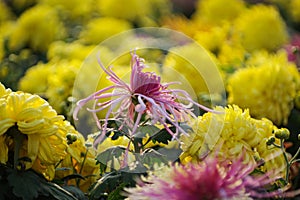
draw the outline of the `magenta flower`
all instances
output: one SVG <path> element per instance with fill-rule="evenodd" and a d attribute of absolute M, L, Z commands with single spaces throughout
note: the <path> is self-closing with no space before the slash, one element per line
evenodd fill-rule
<path fill-rule="evenodd" d="M 256 198 L 279 197 L 290 197 L 299 194 L 299 191 L 284 193 L 285 188 L 271 192 L 267 192 L 265 186 L 266 186 L 274 182 L 276 178 L 269 178 L 268 174 L 250 176 L 250 174 L 256 167 L 242 163 L 242 158 L 234 162 L 227 162 L 219 163 L 216 158 L 206 158 L 204 161 L 198 164 L 176 165 L 166 167 L 149 175 L 149 176 L 138 181 L 136 187 L 132 188 L 125 188 L 125 194 L 129 200 L 181 200 L 185 199 L 192 200 L 205 199 L 209 200 L 236 199 L 249 199 Z"/>
<path fill-rule="evenodd" d="M 146 72 L 141 71 L 146 67 L 143 59 L 138 57 L 135 53 L 132 53 L 131 70 L 130 85 L 121 80 L 111 69 L 111 67 L 107 69 L 103 66 L 100 60 L 98 61 L 100 66 L 108 76 L 113 85 L 100 90 L 77 102 L 77 106 L 74 111 L 74 119 L 77 119 L 78 112 L 89 101 L 94 100 L 93 108 L 88 108 L 89 111 L 92 112 L 98 126 L 105 135 L 110 114 L 114 114 L 115 119 L 122 120 L 122 126 L 126 125 L 131 128 L 131 135 L 135 135 L 134 134 L 141 121 L 143 115 L 151 119 L 152 124 L 158 123 L 162 124 L 175 139 L 179 132 L 186 133 L 179 125 L 179 122 L 187 121 L 190 116 L 195 117 L 191 108 L 193 104 L 207 111 L 216 112 L 192 100 L 192 99 L 186 91 L 178 89 L 168 89 L 168 86 L 176 82 L 161 84 L 161 78 L 154 73 Z M 105 109 L 108 108 L 103 125 L 100 124 L 96 113 Z M 177 129 L 174 132 L 170 129 L 166 121 L 167 121 Z M 99 102 L 99 100 L 106 98 L 112 98 L 104 102 Z M 95 142 L 96 144 L 101 141 L 102 137 L 99 137 Z M 189 103 L 187 104 L 181 103 L 181 101 Z"/>

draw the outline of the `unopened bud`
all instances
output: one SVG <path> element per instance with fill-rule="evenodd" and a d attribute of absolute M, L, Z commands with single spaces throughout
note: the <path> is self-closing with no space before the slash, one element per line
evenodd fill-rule
<path fill-rule="evenodd" d="M 278 129 L 274 131 L 275 137 L 279 139 L 288 139 L 290 134 L 289 130 L 285 128 L 280 128 L 282 129 Z"/>
<path fill-rule="evenodd" d="M 268 146 L 271 145 L 275 142 L 275 137 L 270 137 L 267 141 L 266 143 Z"/>

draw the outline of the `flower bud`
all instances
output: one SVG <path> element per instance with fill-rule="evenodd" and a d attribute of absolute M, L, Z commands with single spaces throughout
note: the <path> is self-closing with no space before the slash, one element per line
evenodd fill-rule
<path fill-rule="evenodd" d="M 275 142 L 275 137 L 270 137 L 267 141 L 266 143 L 268 146 L 271 145 Z"/>
<path fill-rule="evenodd" d="M 278 129 L 274 131 L 275 137 L 279 139 L 288 139 L 290 134 L 289 130 L 285 128 L 280 128 L 282 129 Z"/>

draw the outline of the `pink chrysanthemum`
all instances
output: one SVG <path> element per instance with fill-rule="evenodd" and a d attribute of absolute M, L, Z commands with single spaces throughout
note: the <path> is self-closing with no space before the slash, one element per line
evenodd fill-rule
<path fill-rule="evenodd" d="M 126 193 L 125 194 L 129 200 L 181 200 L 185 199 L 192 200 L 200 200 L 245 199 L 274 197 L 290 197 L 296 195 L 300 191 L 294 192 L 284 193 L 285 188 L 271 192 L 267 192 L 266 186 L 274 182 L 276 178 L 269 178 L 268 174 L 252 176 L 250 174 L 256 167 L 242 163 L 242 158 L 232 163 L 219 163 L 216 158 L 207 158 L 199 164 L 177 165 L 163 168 L 162 170 L 151 174 L 146 178 L 143 177 L 134 188 L 125 188 Z"/>
<path fill-rule="evenodd" d="M 192 99 L 186 91 L 178 89 L 168 89 L 168 86 L 175 83 L 175 82 L 163 84 L 160 77 L 154 73 L 141 71 L 146 67 L 143 59 L 138 57 L 135 53 L 132 53 L 131 70 L 130 84 L 126 83 L 117 76 L 111 69 L 111 67 L 107 69 L 103 66 L 100 60 L 99 61 L 100 66 L 108 76 L 113 85 L 100 90 L 85 98 L 77 102 L 77 106 L 74 111 L 74 119 L 77 119 L 77 115 L 80 109 L 89 101 L 94 100 L 94 105 L 92 109 L 87 109 L 94 114 L 93 115 L 96 120 L 98 126 L 105 134 L 107 127 L 108 119 L 111 114 L 114 114 L 114 117 L 119 120 L 123 120 L 122 126 L 126 125 L 131 128 L 131 135 L 134 135 L 143 115 L 145 115 L 150 118 L 153 124 L 158 123 L 162 124 L 175 139 L 179 132 L 186 132 L 179 126 L 179 122 L 186 121 L 190 116 L 194 116 L 191 108 L 193 104 L 207 111 L 215 112 L 208 108 L 192 100 Z M 108 108 L 103 126 L 100 124 L 96 113 L 105 109 Z M 177 129 L 174 132 L 170 129 L 166 121 L 167 121 Z M 111 98 L 110 100 L 100 103 L 99 100 L 106 98 Z M 96 144 L 101 141 L 102 137 L 99 137 L 95 142 Z M 189 103 L 187 104 L 181 103 L 181 101 Z M 112 90 L 114 92 L 108 92 Z"/>

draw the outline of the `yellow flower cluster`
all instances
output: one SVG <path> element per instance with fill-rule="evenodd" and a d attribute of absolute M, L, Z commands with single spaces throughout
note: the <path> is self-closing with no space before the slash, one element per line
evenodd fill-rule
<path fill-rule="evenodd" d="M 51 105 L 58 113 L 62 113 L 66 111 L 68 106 L 67 101 L 68 97 L 72 96 L 73 83 L 81 65 L 81 61 L 76 59 L 72 60 L 62 60 L 50 62 L 43 64 L 41 63 L 37 65 L 30 68 L 26 73 L 24 77 L 20 80 L 19 87 L 22 91 L 39 94 L 46 97 Z"/>
<path fill-rule="evenodd" d="M 52 7 L 44 5 L 40 5 L 31 8 L 25 11 L 21 16 L 16 23 L 14 28 L 12 28 L 11 33 L 9 37 L 9 48 L 14 51 L 21 49 L 28 45 L 30 47 L 34 50 L 42 52 L 46 51 L 51 43 L 56 40 L 65 38 L 65 29 L 56 12 Z"/>
<path fill-rule="evenodd" d="M 287 61 L 286 54 L 283 52 L 272 55 L 262 52 L 256 54 L 248 61 L 249 67 L 239 70 L 230 77 L 228 81 L 228 102 L 231 104 L 236 104 L 243 108 L 249 108 L 252 115 L 258 118 L 265 117 L 271 119 L 276 125 L 286 124 L 291 111 L 294 105 L 294 99 L 300 88 L 300 75 L 295 65 Z"/>
<path fill-rule="evenodd" d="M 36 95 L 22 92 L 10 92 L 10 90 L 5 90 L 3 85 L 1 85 L 0 112 L 0 125 L 1 147 L 5 149 L 0 154 L 2 164 L 8 162 L 8 151 L 20 151 L 15 153 L 17 158 L 29 157 L 30 161 L 25 161 L 21 164 L 21 168 L 32 168 L 37 171 L 44 174 L 45 177 L 51 180 L 54 176 L 54 167 L 59 161 L 65 157 L 67 146 L 65 136 L 66 134 L 63 129 L 64 117 L 57 115 L 56 111 L 43 99 Z M 15 167 L 19 164 L 18 163 L 14 163 Z M 15 162 L 19 162 L 17 159 Z"/>
<path fill-rule="evenodd" d="M 250 117 L 249 110 L 241 110 L 238 106 L 234 105 L 223 108 L 224 107 L 217 107 L 216 110 L 224 112 L 223 114 L 207 113 L 200 117 L 192 124 L 193 131 L 188 135 L 182 135 L 181 139 L 182 143 L 181 147 L 183 151 L 180 157 L 182 163 L 194 162 L 198 162 L 200 161 L 209 154 L 215 155 L 221 160 L 229 159 L 230 160 L 235 160 L 243 156 L 243 163 L 251 163 L 258 166 L 262 158 L 265 162 L 261 169 L 263 171 L 282 170 L 286 167 L 283 155 L 281 150 L 276 148 L 269 148 L 266 143 L 269 138 L 273 135 L 272 131 L 276 128 L 271 121 L 265 119 L 257 120 Z"/>

